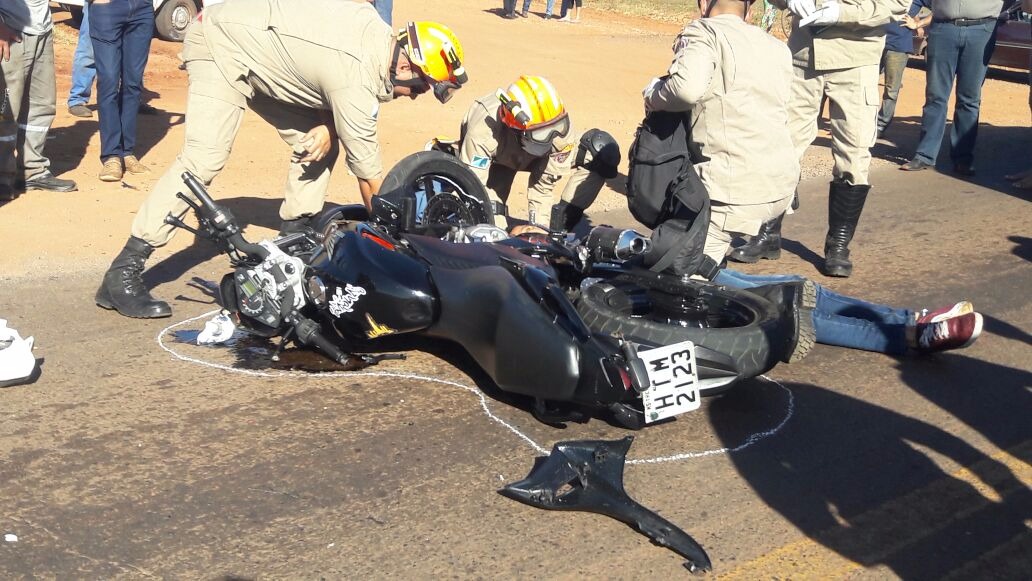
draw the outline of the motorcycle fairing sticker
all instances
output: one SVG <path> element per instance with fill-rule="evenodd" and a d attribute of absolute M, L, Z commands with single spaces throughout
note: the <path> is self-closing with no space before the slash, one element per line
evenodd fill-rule
<path fill-rule="evenodd" d="M 397 331 L 385 325 L 379 324 L 368 312 L 365 317 L 370 327 L 366 334 L 369 339 L 374 339 L 379 337 L 396 333 Z"/>
<path fill-rule="evenodd" d="M 351 313 L 362 295 L 366 295 L 367 291 L 364 288 L 348 284 L 343 289 L 339 286 L 335 288 L 334 294 L 331 298 L 329 304 L 329 311 L 333 316 L 339 317 L 345 313 Z"/>
<path fill-rule="evenodd" d="M 471 166 L 478 169 L 486 169 L 490 163 L 490 159 L 487 157 L 474 155 L 470 163 Z"/>

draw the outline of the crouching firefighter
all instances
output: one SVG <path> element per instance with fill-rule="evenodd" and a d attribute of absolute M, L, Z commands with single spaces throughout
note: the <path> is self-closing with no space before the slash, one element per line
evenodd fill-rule
<path fill-rule="evenodd" d="M 461 162 L 470 168 L 484 184 L 493 203 L 497 227 L 508 227 L 508 209 L 506 205 L 516 172 L 530 172 L 528 187 L 528 223 L 545 227 L 551 218 L 555 184 L 572 173 L 572 178 L 561 198 L 566 203 L 559 210 L 562 221 L 576 223 L 593 200 L 605 179 L 615 177 L 620 159 L 619 147 L 608 133 L 595 128 L 576 140 L 568 113 L 554 86 L 548 80 L 538 76 L 523 76 L 508 87 L 475 100 L 463 120 L 457 154 Z"/>
<path fill-rule="evenodd" d="M 335 154 L 327 153 L 333 143 L 326 121 L 332 121 L 349 170 L 357 177 L 360 193 L 367 206 L 382 184 L 383 168 L 377 134 L 377 115 L 381 104 L 401 96 L 413 98 L 430 91 L 443 103 L 468 79 L 461 65 L 462 47 L 448 28 L 435 22 L 411 22 L 395 34 L 368 3 L 309 0 L 301 11 L 288 0 L 236 0 L 208 7 L 201 18 L 191 26 L 184 41 L 183 58 L 190 78 L 183 149 L 141 206 L 132 226 L 132 236 L 112 263 L 95 298 L 97 305 L 129 317 L 153 318 L 170 316 L 170 305 L 151 296 L 142 279 L 145 260 L 173 237 L 174 225 L 189 208 L 176 194 L 184 189 L 180 176 L 187 170 L 208 186 L 225 166 L 245 110 L 250 108 L 271 123 L 294 152 L 280 215 L 284 231 L 297 231 L 309 217 L 322 210 Z"/>

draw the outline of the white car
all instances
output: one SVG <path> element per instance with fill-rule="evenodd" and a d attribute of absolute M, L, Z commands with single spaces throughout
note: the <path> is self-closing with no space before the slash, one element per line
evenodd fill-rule
<path fill-rule="evenodd" d="M 215 1 L 195 0 L 153 0 L 155 16 L 155 30 L 158 37 L 164 40 L 181 42 L 185 35 L 186 29 L 205 4 L 215 4 Z M 61 0 L 58 4 L 65 9 L 71 12 L 76 20 L 81 20 L 83 0 Z"/>

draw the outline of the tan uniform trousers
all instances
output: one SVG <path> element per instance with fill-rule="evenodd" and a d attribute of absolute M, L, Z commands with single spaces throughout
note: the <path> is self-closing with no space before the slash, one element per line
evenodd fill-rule
<path fill-rule="evenodd" d="M 276 128 L 280 136 L 293 150 L 285 188 L 285 199 L 280 208 L 279 217 L 285 221 L 322 211 L 333 165 L 339 151 L 337 145 L 322 161 L 302 164 L 298 161 L 306 152 L 299 142 L 308 131 L 321 123 L 317 111 L 289 106 L 264 97 L 257 97 L 249 101 L 227 81 L 211 58 L 200 34 L 189 34 L 183 46 L 189 79 L 185 127 L 185 141 L 183 149 L 143 203 L 132 225 L 132 235 L 154 246 L 162 246 L 172 238 L 175 229 L 163 222 L 167 215 L 182 216 L 189 207 L 176 197 L 176 193 L 188 191 L 179 176 L 185 171 L 191 172 L 207 186 L 218 175 L 227 162 L 245 110 L 249 107 Z M 263 180 L 263 175 L 255 175 L 256 182 Z"/>
<path fill-rule="evenodd" d="M 16 179 L 29 179 L 47 170 L 51 164 L 43 153 L 47 135 L 56 114 L 56 86 L 54 64 L 53 33 L 49 31 L 41 35 L 24 34 L 21 41 L 10 45 L 11 58 L 8 62 L 0 61 L 3 77 L 0 81 L 0 168 L 0 182 L 11 186 Z"/>
<path fill-rule="evenodd" d="M 711 202 L 710 221 L 703 253 L 720 265 L 731 245 L 732 234 L 745 235 L 756 235 L 761 225 L 776 218 L 785 212 L 791 204 L 793 196 L 790 195 L 778 201 L 756 204 L 728 204 L 717 202 Z"/>
<path fill-rule="evenodd" d="M 818 118 L 823 97 L 827 96 L 830 103 L 830 122 L 832 138 L 833 176 L 854 185 L 869 185 L 870 151 L 876 140 L 877 118 L 880 102 L 878 91 L 879 66 L 875 64 L 845 69 L 815 72 L 799 66 L 793 66 L 795 74 L 789 106 L 788 124 L 799 160 L 814 140 L 818 130 Z"/>
<path fill-rule="evenodd" d="M 605 179 L 599 174 L 581 166 L 576 166 L 562 192 L 561 200 L 582 210 L 587 210 L 596 199 L 605 183 Z"/>

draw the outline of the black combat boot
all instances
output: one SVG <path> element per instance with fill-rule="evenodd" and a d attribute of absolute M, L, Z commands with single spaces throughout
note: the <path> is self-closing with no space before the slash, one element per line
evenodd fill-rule
<path fill-rule="evenodd" d="M 166 302 L 160 301 L 151 296 L 143 283 L 142 276 L 145 262 L 155 248 L 137 237 L 130 237 L 124 248 L 114 260 L 111 266 L 105 274 L 103 281 L 95 296 L 96 304 L 106 309 L 114 309 L 124 316 L 136 318 L 159 318 L 171 316 L 171 308 Z"/>
<path fill-rule="evenodd" d="M 294 219 L 282 221 L 278 235 L 278 237 L 283 237 L 290 234 L 304 232 L 312 229 L 311 228 L 312 216 L 302 216 L 302 217 Z"/>
<path fill-rule="evenodd" d="M 728 258 L 733 261 L 745 263 L 754 263 L 762 259 L 776 260 L 780 257 L 781 243 L 781 227 L 784 216 L 784 214 L 771 221 L 763 224 L 758 234 L 754 236 L 745 244 L 736 248 L 729 254 Z"/>
<path fill-rule="evenodd" d="M 849 277 L 852 272 L 852 264 L 848 257 L 850 253 L 848 246 L 853 237 L 870 189 L 870 185 L 852 185 L 847 182 L 835 180 L 830 184 L 829 195 L 829 229 L 826 237 L 823 273 L 828 276 L 839 277 Z"/>

